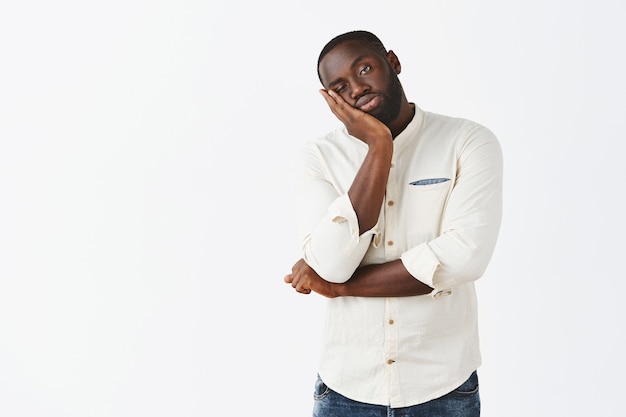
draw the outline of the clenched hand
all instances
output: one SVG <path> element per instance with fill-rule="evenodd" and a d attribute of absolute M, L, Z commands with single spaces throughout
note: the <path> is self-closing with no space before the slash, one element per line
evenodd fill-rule
<path fill-rule="evenodd" d="M 333 290 L 333 284 L 322 279 L 302 258 L 293 265 L 291 274 L 289 274 L 284 277 L 284 281 L 289 284 L 298 292 L 304 294 L 310 294 L 312 291 L 329 298 L 333 298 L 338 295 Z"/>

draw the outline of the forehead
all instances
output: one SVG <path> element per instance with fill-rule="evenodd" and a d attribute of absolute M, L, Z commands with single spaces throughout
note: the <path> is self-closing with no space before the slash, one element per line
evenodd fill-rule
<path fill-rule="evenodd" d="M 324 85 L 326 85 L 337 77 L 341 77 L 344 73 L 350 71 L 353 65 L 361 60 L 375 60 L 382 61 L 384 58 L 368 44 L 357 40 L 350 40 L 339 44 L 324 56 L 319 65 L 319 71 Z"/>

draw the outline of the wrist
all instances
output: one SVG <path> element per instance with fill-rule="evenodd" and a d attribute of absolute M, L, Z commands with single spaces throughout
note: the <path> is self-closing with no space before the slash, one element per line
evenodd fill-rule
<path fill-rule="evenodd" d="M 393 153 L 393 142 L 390 140 L 387 142 L 382 141 L 378 142 L 369 144 L 368 157 L 374 160 L 379 161 L 383 161 L 390 164 L 392 159 Z"/>
<path fill-rule="evenodd" d="M 331 292 L 334 298 L 335 297 L 339 297 L 346 296 L 348 295 L 347 290 L 347 283 L 335 283 L 331 284 Z"/>
<path fill-rule="evenodd" d="M 381 152 L 391 152 L 393 149 L 393 140 L 390 134 L 386 135 L 377 135 L 376 137 L 372 138 L 366 142 L 369 148 L 376 151 Z"/>

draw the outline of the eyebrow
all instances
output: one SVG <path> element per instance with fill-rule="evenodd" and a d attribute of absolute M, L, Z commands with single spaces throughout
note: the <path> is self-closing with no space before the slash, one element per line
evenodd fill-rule
<path fill-rule="evenodd" d="M 351 66 L 350 64 L 350 69 L 352 69 L 360 63 L 363 59 L 367 58 L 367 56 L 365 55 L 360 55 L 352 61 Z M 340 83 L 342 80 L 342 78 L 338 78 L 329 83 L 328 86 L 329 89 Z"/>

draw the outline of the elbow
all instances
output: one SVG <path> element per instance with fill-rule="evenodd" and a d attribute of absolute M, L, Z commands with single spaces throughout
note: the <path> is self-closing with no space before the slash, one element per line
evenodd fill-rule
<path fill-rule="evenodd" d="M 352 276 L 359 266 L 364 255 L 369 246 L 369 241 L 365 240 L 358 240 L 350 244 L 346 250 L 345 245 L 314 244 L 310 239 L 303 245 L 302 257 L 309 266 L 323 279 L 331 283 L 341 284 L 347 282 Z"/>
<path fill-rule="evenodd" d="M 479 279 L 483 276 L 486 269 L 486 264 L 469 264 L 464 267 L 460 269 L 455 273 L 456 279 L 459 283 L 466 283 L 475 281 Z"/>
<path fill-rule="evenodd" d="M 304 259 L 307 264 L 323 279 L 328 282 L 337 284 L 341 284 L 347 282 L 351 277 L 355 270 L 346 269 L 345 265 L 336 264 L 328 263 L 322 264 L 313 260 L 309 259 L 306 256 Z"/>
<path fill-rule="evenodd" d="M 341 284 L 349 280 L 359 264 L 357 263 L 353 265 L 354 261 L 348 258 L 342 257 L 326 256 L 329 254 L 323 253 L 317 253 L 312 250 L 310 246 L 305 246 L 302 256 L 305 262 L 323 279 L 331 283 Z"/>
<path fill-rule="evenodd" d="M 491 255 L 490 253 L 482 253 L 478 250 L 468 252 L 467 256 L 463 258 L 459 257 L 452 263 L 448 265 L 442 265 L 438 273 L 439 277 L 442 281 L 453 282 L 457 285 L 475 281 L 481 278 L 484 274 L 488 266 Z"/>

